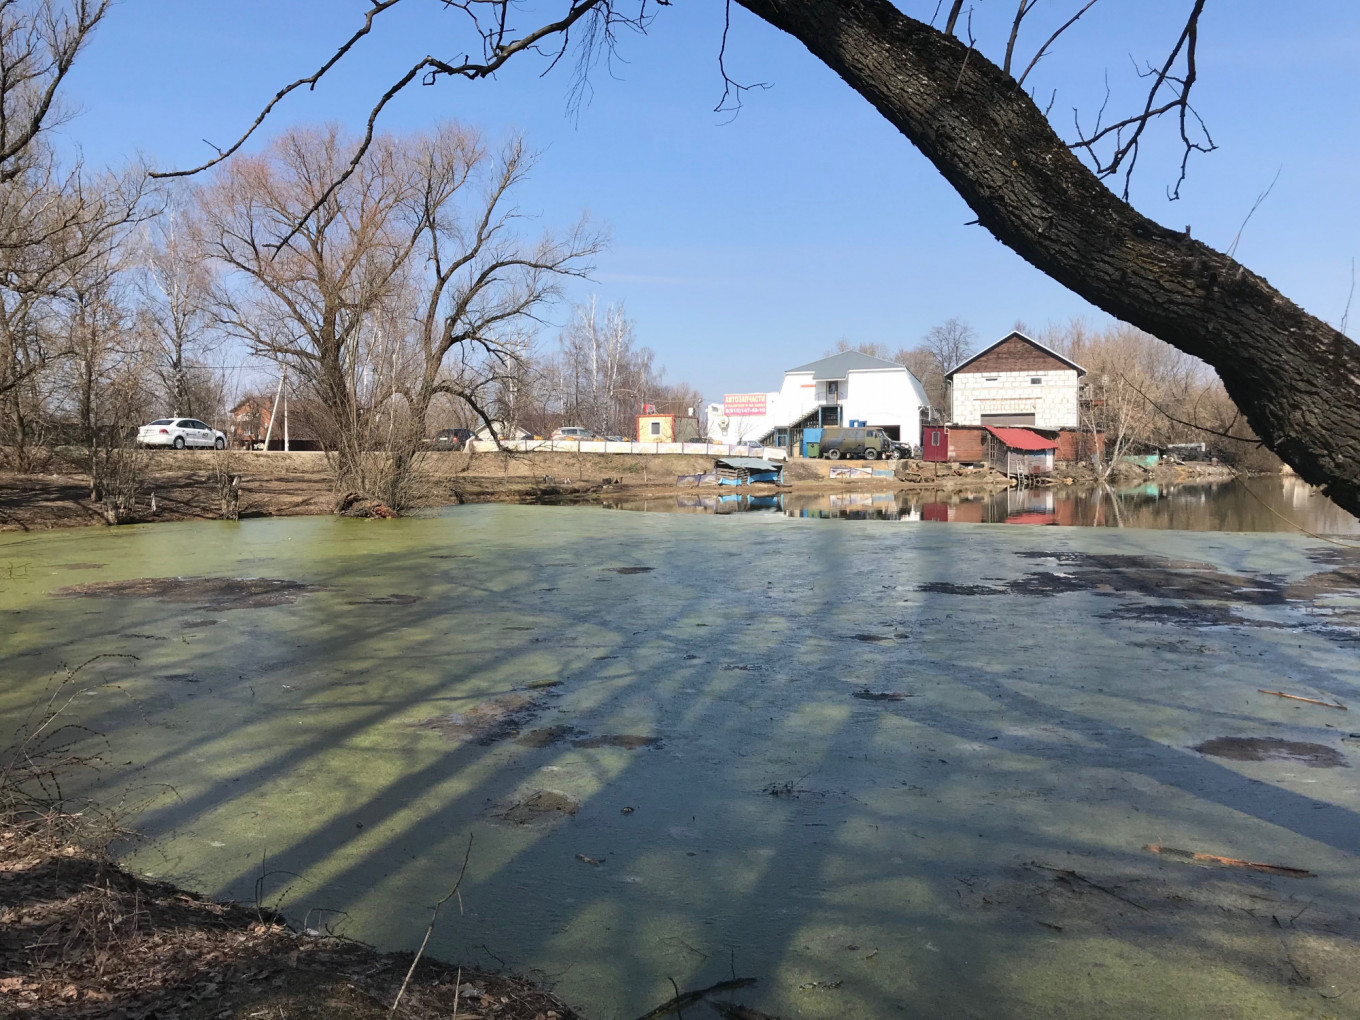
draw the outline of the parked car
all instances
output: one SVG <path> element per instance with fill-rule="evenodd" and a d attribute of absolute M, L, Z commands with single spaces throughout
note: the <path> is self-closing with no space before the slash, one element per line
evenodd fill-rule
<path fill-rule="evenodd" d="M 434 449 L 448 451 L 461 451 L 469 439 L 475 438 L 472 430 L 465 428 L 447 428 L 436 433 L 433 442 Z"/>
<path fill-rule="evenodd" d="M 834 460 L 842 458 L 872 460 L 892 457 L 897 453 L 896 444 L 882 429 L 870 428 L 856 428 L 831 426 L 823 428 L 820 444 L 820 456 Z"/>
<path fill-rule="evenodd" d="M 181 418 L 162 418 L 139 428 L 136 441 L 138 445 L 149 447 L 171 447 L 177 449 L 192 447 L 224 449 L 226 444 L 226 435 L 195 419 Z"/>
<path fill-rule="evenodd" d="M 585 428 L 568 426 L 555 429 L 549 438 L 553 440 L 564 440 L 591 441 L 597 438 L 591 430 Z"/>
<path fill-rule="evenodd" d="M 606 442 L 615 442 L 624 443 L 632 441 L 625 437 L 616 435 L 608 435 L 604 437 Z"/>

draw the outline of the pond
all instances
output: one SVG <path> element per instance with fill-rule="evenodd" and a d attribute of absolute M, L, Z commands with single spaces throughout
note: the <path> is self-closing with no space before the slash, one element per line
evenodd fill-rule
<path fill-rule="evenodd" d="M 58 673 L 102 654 L 78 673 L 73 718 L 97 732 L 108 766 L 82 793 L 121 809 L 145 840 L 126 849 L 131 867 L 218 896 L 275 903 L 302 926 L 338 929 L 383 948 L 415 948 L 472 842 L 462 915 L 444 912 L 428 951 L 444 958 L 533 974 L 595 1020 L 630 1020 L 682 989 L 749 975 L 757 984 L 726 996 L 776 1017 L 1358 1016 L 1360 791 L 1354 780 L 1360 724 L 1328 704 L 1360 695 L 1360 550 L 1303 536 L 1096 529 L 892 526 L 750 514 L 722 522 L 686 515 L 480 504 L 401 522 L 307 518 L 96 529 L 0 538 L 1 721 L 8 732 Z M 1294 870 L 1260 871 L 1221 858 Z"/>
<path fill-rule="evenodd" d="M 1156 482 L 1110 489 L 1073 486 L 1039 487 L 980 493 L 858 488 L 841 491 L 806 491 L 747 495 L 737 490 L 688 492 L 679 496 L 616 503 L 614 509 L 726 515 L 741 512 L 773 512 L 801 518 L 1146 528 L 1204 531 L 1290 531 L 1327 535 L 1360 535 L 1360 522 L 1296 477 L 1262 477 L 1178 483 Z"/>

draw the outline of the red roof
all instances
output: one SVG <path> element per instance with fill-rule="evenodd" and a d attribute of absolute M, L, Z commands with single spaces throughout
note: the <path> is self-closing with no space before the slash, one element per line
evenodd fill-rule
<path fill-rule="evenodd" d="M 1059 444 L 1055 441 L 1046 439 L 1027 429 L 1012 427 L 994 427 L 988 426 L 986 430 L 1011 449 L 1030 451 L 1041 451 L 1057 449 Z"/>

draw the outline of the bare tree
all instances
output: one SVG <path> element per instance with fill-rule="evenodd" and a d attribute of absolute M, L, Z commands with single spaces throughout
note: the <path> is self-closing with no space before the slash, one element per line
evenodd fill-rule
<path fill-rule="evenodd" d="M 532 170 L 535 161 L 520 138 L 511 139 L 493 158 L 479 135 L 448 123 L 432 135 L 412 137 L 404 144 L 405 172 L 412 187 L 406 203 L 416 242 L 416 265 L 410 283 L 417 293 L 413 373 L 410 382 L 397 387 L 408 403 L 411 433 L 405 450 L 393 450 L 390 499 L 400 505 L 399 487 L 407 481 L 418 440 L 425 435 L 431 406 L 437 395 L 451 395 L 467 403 L 484 424 L 492 422 L 482 395 L 490 385 L 515 376 L 506 370 L 524 357 L 526 330 L 537 325 L 544 308 L 559 297 L 562 280 L 587 275 L 589 258 L 601 250 L 603 239 L 583 222 L 562 237 L 546 234 L 535 240 L 524 240 L 515 229 L 524 216 L 513 203 L 515 190 Z"/>
<path fill-rule="evenodd" d="M 1138 213 L 1127 201 L 1128 181 L 1150 127 L 1163 115 L 1173 118 L 1182 150 L 1178 190 L 1191 154 L 1214 147 L 1192 106 L 1199 24 L 1205 0 L 1187 0 L 1187 13 L 1164 60 L 1149 65 L 1142 102 L 1130 115 L 1096 122 L 1065 143 L 1022 85 L 1039 60 L 1051 57 L 1056 42 L 1096 1 L 1072 2 L 1074 12 L 1025 59 L 1020 52 L 1025 18 L 1036 5 L 1022 1 L 1010 26 L 1001 65 L 980 53 L 961 0 L 952 1 L 942 28 L 933 26 L 942 4 L 920 3 L 920 21 L 886 0 L 737 0 L 742 7 L 801 42 L 915 144 L 974 210 L 979 224 L 1037 268 L 1112 315 L 1212 364 L 1255 431 L 1305 479 L 1320 486 L 1349 511 L 1360 512 L 1360 345 L 1297 306 L 1232 258 Z M 622 26 L 646 29 L 656 8 L 643 0 L 562 0 L 557 17 L 520 32 L 507 0 L 448 4 L 467 19 L 481 53 L 447 60 L 424 55 L 388 89 L 370 112 L 369 131 L 390 99 L 415 80 L 489 77 L 520 53 L 536 52 L 555 62 L 578 40 L 578 69 L 588 66 Z M 239 148 L 285 94 L 317 82 L 400 0 L 379 0 L 366 12 L 363 24 L 317 71 L 282 90 L 227 155 Z M 1124 172 L 1123 198 L 1104 182 Z M 464 55 L 474 48 L 455 38 L 449 48 Z M 723 74 L 730 91 L 742 89 Z"/>
<path fill-rule="evenodd" d="M 229 275 L 218 289 L 218 317 L 224 328 L 245 341 L 254 352 L 285 367 L 310 391 L 321 419 L 315 423 L 332 458 L 339 488 L 362 488 L 365 421 L 391 392 L 378 390 L 371 357 L 376 351 L 385 365 L 393 336 L 376 322 L 378 310 L 401 290 L 419 234 L 402 217 L 414 191 L 395 140 L 387 137 L 376 139 L 342 189 L 331 189 L 322 209 L 302 219 L 341 171 L 352 147 L 334 127 L 321 130 L 292 130 L 279 138 L 261 155 L 237 159 L 201 196 L 201 216 L 204 253 L 225 267 Z"/>
<path fill-rule="evenodd" d="M 146 176 L 136 169 L 121 175 L 88 173 L 81 164 L 63 168 L 47 137 L 63 118 L 58 92 L 86 40 L 108 10 L 108 0 L 35 0 L 0 3 L 0 452 L 19 470 L 32 469 L 48 412 L 49 389 L 42 375 L 73 352 L 70 332 L 61 329 L 57 303 L 71 296 L 72 282 L 109 257 L 141 210 Z"/>
<path fill-rule="evenodd" d="M 192 205 L 180 195 L 148 226 L 141 241 L 139 288 L 141 298 L 140 323 L 146 342 L 146 349 L 160 383 L 164 403 L 161 413 L 212 420 L 221 412 L 221 397 L 215 374 L 202 360 L 220 337 L 214 330 L 212 266 L 203 254 L 201 241 L 195 236 Z"/>
<path fill-rule="evenodd" d="M 931 328 L 922 339 L 921 346 L 930 353 L 941 374 L 947 373 L 958 366 L 977 350 L 977 334 L 970 324 L 952 316 L 944 322 Z"/>
<path fill-rule="evenodd" d="M 972 326 L 954 316 L 928 330 L 918 347 L 899 350 L 893 359 L 908 368 L 923 385 L 932 408 L 940 415 L 949 414 L 946 373 L 959 365 L 977 349 L 977 335 Z"/>

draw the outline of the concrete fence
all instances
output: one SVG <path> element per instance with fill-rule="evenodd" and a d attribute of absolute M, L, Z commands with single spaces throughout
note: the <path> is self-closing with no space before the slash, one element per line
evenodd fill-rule
<path fill-rule="evenodd" d="M 518 452 L 550 452 L 636 455 L 669 454 L 757 457 L 773 461 L 784 461 L 787 457 L 786 451 L 778 448 L 753 447 L 746 444 L 730 444 L 699 442 L 672 443 L 652 442 L 621 442 L 531 439 L 527 440 L 504 441 L 502 445 L 508 450 Z M 497 451 L 496 443 L 488 440 L 470 440 L 466 447 L 471 451 L 480 453 Z"/>

